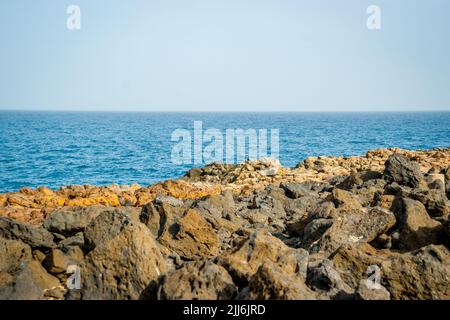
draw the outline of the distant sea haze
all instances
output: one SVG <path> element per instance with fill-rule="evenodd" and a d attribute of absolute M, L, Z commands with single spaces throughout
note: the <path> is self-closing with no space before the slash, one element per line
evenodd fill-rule
<path fill-rule="evenodd" d="M 384 113 L 147 113 L 51 112 L 0 111 L 0 192 L 14 191 L 24 187 L 35 187 L 43 185 L 53 188 L 71 184 L 86 184 L 101 185 L 138 183 L 144 185 L 167 179 L 180 177 L 192 167 L 197 165 L 189 164 L 175 165 L 171 159 L 172 147 L 171 134 L 177 129 L 193 130 L 194 121 L 202 121 L 204 129 L 215 128 L 224 132 L 228 129 L 279 129 L 279 159 L 283 166 L 295 166 L 308 156 L 331 155 L 340 156 L 361 155 L 372 149 L 391 147 L 410 149 L 427 149 L 450 146 L 450 112 Z"/>

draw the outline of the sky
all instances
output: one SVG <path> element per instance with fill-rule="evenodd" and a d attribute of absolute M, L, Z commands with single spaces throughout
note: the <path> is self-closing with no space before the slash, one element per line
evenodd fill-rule
<path fill-rule="evenodd" d="M 413 111 L 450 110 L 450 1 L 444 0 L 213 0 L 1 0 L 0 5 L 0 109 L 35 110 L 130 111 L 242 111 L 259 112 L 282 111 Z M 69 16 L 66 12 L 68 5 L 78 5 L 81 10 L 81 30 L 67 30 L 66 23 Z M 369 30 L 366 25 L 368 5 L 377 5 L 381 10 L 381 30 Z"/>

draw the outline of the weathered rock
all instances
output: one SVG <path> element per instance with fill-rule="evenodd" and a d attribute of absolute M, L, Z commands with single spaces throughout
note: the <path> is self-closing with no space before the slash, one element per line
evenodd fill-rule
<path fill-rule="evenodd" d="M 45 220 L 45 216 L 48 209 L 41 209 L 31 208 L 16 206 L 9 206 L 1 207 L 0 205 L 0 216 L 8 217 L 15 220 L 19 222 L 26 223 L 35 226 L 41 226 L 43 221 Z"/>
<path fill-rule="evenodd" d="M 0 255 L 2 259 L 0 259 L 0 270 L 5 271 L 19 268 L 21 261 L 27 261 L 32 259 L 32 254 L 30 246 L 26 244 L 19 240 L 11 240 L 5 239 L 0 237 Z"/>
<path fill-rule="evenodd" d="M 235 212 L 235 203 L 232 192 L 230 190 L 226 190 L 225 192 L 219 195 L 212 195 L 200 200 L 195 204 L 195 208 L 204 213 L 208 214 L 216 218 L 229 217 Z"/>
<path fill-rule="evenodd" d="M 117 210 L 113 211 L 106 211 L 101 214 L 96 218 L 92 220 L 88 226 L 84 230 L 85 245 L 84 247 L 86 251 L 91 251 L 97 246 L 107 242 L 115 238 L 123 231 L 126 226 L 131 225 L 133 221 L 130 215 L 123 211 Z"/>
<path fill-rule="evenodd" d="M 77 247 L 83 248 L 85 244 L 84 234 L 81 231 L 73 236 L 65 239 L 59 242 L 58 244 L 58 248 L 63 248 L 61 249 L 67 248 L 71 246 L 79 246 Z"/>
<path fill-rule="evenodd" d="M 73 235 L 83 230 L 91 221 L 101 213 L 103 208 L 93 206 L 91 207 L 65 207 L 55 211 L 48 217 L 44 223 L 44 227 L 49 231 L 69 236 Z"/>
<path fill-rule="evenodd" d="M 189 209 L 181 218 L 165 230 L 159 238 L 160 242 L 178 254 L 186 259 L 192 260 L 198 257 L 210 257 L 217 254 L 220 246 L 218 236 L 210 223 L 206 221 L 198 211 L 194 209 Z"/>
<path fill-rule="evenodd" d="M 393 255 L 386 260 L 382 262 L 381 267 L 383 274 L 382 283 L 390 293 L 392 299 L 399 300 L 409 299 L 428 300 L 433 299 L 446 300 L 450 299 L 450 252 L 443 246 L 430 245 L 409 253 Z"/>
<path fill-rule="evenodd" d="M 281 183 L 280 186 L 285 192 L 287 197 L 289 197 L 293 199 L 295 199 L 308 195 L 311 191 L 306 188 L 302 184 L 298 183 Z"/>
<path fill-rule="evenodd" d="M 305 275 L 307 266 L 308 254 L 304 249 L 295 249 L 287 247 L 282 241 L 272 236 L 265 230 L 259 230 L 252 233 L 246 238 L 242 239 L 235 247 L 227 251 L 218 257 L 218 263 L 225 267 L 238 285 L 245 285 L 253 274 L 255 274 L 259 267 L 267 260 L 271 261 L 281 267 L 285 273 L 296 273 Z"/>
<path fill-rule="evenodd" d="M 32 195 L 27 195 L 20 193 L 13 193 L 8 196 L 7 201 L 10 205 L 15 205 L 24 207 L 35 208 L 37 207 L 36 203 L 34 202 L 32 197 L 30 196 Z"/>
<path fill-rule="evenodd" d="M 76 246 L 64 248 L 63 250 L 59 249 L 53 249 L 45 258 L 42 263 L 48 272 L 55 275 L 67 272 L 69 265 L 75 265 L 79 266 L 83 260 L 83 253 L 80 247 Z"/>
<path fill-rule="evenodd" d="M 321 261 L 318 265 L 308 267 L 307 283 L 316 290 L 320 292 L 329 296 L 334 299 L 343 299 L 351 297 L 353 291 L 351 287 L 343 281 L 340 274 L 334 269 L 332 261 L 326 259 Z"/>
<path fill-rule="evenodd" d="M 430 173 L 425 176 L 425 179 L 427 183 L 429 188 L 432 189 L 445 193 L 445 175 L 443 174 L 434 173 Z"/>
<path fill-rule="evenodd" d="M 333 223 L 333 219 L 324 219 L 320 218 L 312 221 L 307 225 L 306 226 L 303 232 L 303 240 L 307 242 L 307 243 L 311 243 L 319 239 L 327 229 L 331 227 Z"/>
<path fill-rule="evenodd" d="M 179 299 L 362 299 L 408 299 L 448 298 L 448 248 L 429 243 L 450 245 L 449 214 L 450 148 L 419 151 L 388 149 L 369 151 L 365 156 L 309 158 L 295 168 L 284 168 L 272 160 L 247 161 L 236 165 L 216 163 L 191 171 L 184 179 L 164 181 L 151 186 L 67 186 L 59 190 L 22 188 L 19 192 L 0 193 L 0 215 L 11 219 L 0 222 L 0 241 L 10 241 L 0 260 L 0 296 L 39 299 L 121 299 L 158 298 Z M 66 268 L 70 262 L 81 266 L 82 290 L 68 290 L 63 287 L 68 277 Z M 381 285 L 375 289 L 368 281 L 370 273 L 378 268 Z M 404 205 L 403 199 L 418 200 L 411 205 Z M 29 223 L 17 225 L 17 221 Z M 45 220 L 45 228 L 39 228 Z"/>
<path fill-rule="evenodd" d="M 349 192 L 338 188 L 334 188 L 331 195 L 330 196 L 330 201 L 331 201 L 335 204 L 336 208 L 343 209 L 355 209 L 362 208 L 361 203 Z"/>
<path fill-rule="evenodd" d="M 247 287 L 244 288 L 239 294 L 238 299 L 247 300 L 314 300 L 318 298 L 316 294 L 306 286 L 304 278 L 294 274 L 285 272 L 284 269 L 275 263 L 270 261 L 266 261 L 259 267 L 257 271 L 250 279 Z"/>
<path fill-rule="evenodd" d="M 338 271 L 344 281 L 352 288 L 357 288 L 362 280 L 367 280 L 369 275 L 368 274 L 371 268 L 378 267 L 379 269 L 384 258 L 383 254 L 368 244 L 348 244 L 339 248 L 330 258 L 333 263 L 334 268 Z"/>
<path fill-rule="evenodd" d="M 32 259 L 31 247 L 18 240 L 9 240 L 0 237 L 0 299 L 17 300 L 35 300 L 44 299 L 46 295 L 46 291 L 52 290 L 60 285 L 59 281 L 47 273 L 40 263 Z"/>
<path fill-rule="evenodd" d="M 384 233 L 395 225 L 396 221 L 394 214 L 388 210 L 376 207 L 371 209 L 359 209 L 342 211 L 341 215 L 334 219 L 334 222 L 330 228 L 328 228 L 319 240 L 311 245 L 310 252 L 322 252 L 330 254 L 337 250 L 340 246 L 351 243 L 364 243 L 372 241 L 379 235 Z"/>
<path fill-rule="evenodd" d="M 46 230 L 42 228 L 33 226 L 28 224 L 19 222 L 5 217 L 0 217 L 0 237 L 8 239 L 16 239 L 20 240 L 34 248 L 51 248 L 55 247 L 53 240 L 54 238 L 52 234 Z"/>
<path fill-rule="evenodd" d="M 420 201 L 424 205 L 429 215 L 433 217 L 442 217 L 447 216 L 450 212 L 450 205 L 449 201 L 446 196 L 445 193 L 439 190 L 426 190 L 414 189 L 406 195 L 411 198 Z"/>
<path fill-rule="evenodd" d="M 85 229 L 91 222 L 91 221 L 104 212 L 108 212 L 112 215 L 118 211 L 126 212 L 131 216 L 133 216 L 134 210 L 137 217 L 139 211 L 136 211 L 131 208 L 121 208 L 119 209 L 111 207 L 99 206 L 93 205 L 95 206 L 81 207 L 67 207 L 54 211 L 47 219 L 44 223 L 44 226 L 47 230 L 67 236 L 71 236 Z"/>
<path fill-rule="evenodd" d="M 146 225 L 150 230 L 155 237 L 160 237 L 165 233 L 169 232 L 169 227 L 173 225 L 177 220 L 181 218 L 186 211 L 188 207 L 184 206 L 184 203 L 173 200 L 172 197 L 168 198 L 169 197 L 158 197 L 154 200 L 143 207 L 139 217 L 140 221 Z"/>
<path fill-rule="evenodd" d="M 423 204 L 419 201 L 407 198 L 403 198 L 398 200 L 397 210 L 396 211 L 399 222 L 400 241 L 398 245 L 404 249 L 413 250 L 431 244 L 436 244 L 440 243 L 441 233 L 443 228 L 441 223 L 431 218 L 428 214 Z"/>
<path fill-rule="evenodd" d="M 237 293 L 237 288 L 228 272 L 222 267 L 210 261 L 185 262 L 181 268 L 173 271 L 164 276 L 158 290 L 158 299 L 167 300 L 229 300 L 235 297 Z"/>
<path fill-rule="evenodd" d="M 105 212 L 96 218 L 86 230 L 86 236 L 95 247 L 85 258 L 81 268 L 82 299 L 138 299 L 148 294 L 148 289 L 156 283 L 160 275 L 166 271 L 166 265 L 156 242 L 148 229 L 140 222 L 132 221 L 119 212 L 115 214 L 120 217 L 111 217 L 110 212 Z"/>
<path fill-rule="evenodd" d="M 385 168 L 384 175 L 385 180 L 389 182 L 396 182 L 401 185 L 405 185 L 414 188 L 419 187 L 424 180 L 423 174 L 417 164 L 411 161 L 406 157 L 400 154 L 392 154 L 388 159 L 385 164 Z"/>

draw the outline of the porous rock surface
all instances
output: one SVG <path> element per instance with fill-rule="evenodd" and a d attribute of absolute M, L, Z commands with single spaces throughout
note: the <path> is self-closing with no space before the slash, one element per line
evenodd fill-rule
<path fill-rule="evenodd" d="M 97 187 L 93 186 L 69 186 L 56 190 L 41 187 L 0 194 L 0 299 L 350 299 L 361 300 L 450 299 L 450 205 L 449 201 L 450 171 L 450 148 L 416 151 L 386 149 L 369 151 L 365 156 L 308 158 L 293 168 L 284 168 L 275 160 L 265 159 L 233 165 L 215 163 L 191 170 L 179 180 L 169 180 L 146 187 L 138 185 Z"/>

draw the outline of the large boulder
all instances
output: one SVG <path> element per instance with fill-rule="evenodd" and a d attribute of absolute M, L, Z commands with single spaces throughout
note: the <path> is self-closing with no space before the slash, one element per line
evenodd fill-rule
<path fill-rule="evenodd" d="M 312 243 L 318 240 L 325 232 L 328 229 L 333 225 L 334 221 L 333 219 L 329 219 L 319 218 L 313 220 L 304 227 L 303 232 L 303 240 L 308 244 Z"/>
<path fill-rule="evenodd" d="M 334 269 L 333 262 L 327 259 L 325 259 L 316 264 L 311 264 L 308 268 L 307 282 L 309 286 L 313 288 L 317 291 L 334 299 L 344 299 L 350 297 L 353 293 L 354 290 L 346 283 L 342 279 L 340 274 Z"/>
<path fill-rule="evenodd" d="M 163 227 L 163 232 L 158 240 L 165 246 L 174 251 L 183 258 L 191 260 L 201 257 L 210 257 L 218 254 L 220 246 L 219 239 L 217 233 L 209 222 L 202 216 L 198 210 L 190 209 L 185 212 L 183 216 L 171 225 Z"/>
<path fill-rule="evenodd" d="M 92 220 L 90 224 L 86 227 L 84 231 L 85 245 L 85 250 L 90 251 L 94 249 L 99 245 L 106 243 L 111 240 L 118 236 L 123 230 L 127 226 L 133 223 L 132 217 L 124 211 L 116 210 L 111 211 L 105 211 L 96 218 Z"/>
<path fill-rule="evenodd" d="M 238 222 L 238 217 L 242 217 L 246 221 L 244 224 L 256 229 L 259 228 L 265 228 L 272 232 L 280 232 L 284 230 L 287 213 L 285 209 L 286 202 L 290 200 L 285 196 L 281 189 L 270 186 L 263 190 L 255 191 L 249 196 L 241 198 L 241 207 L 237 209 L 232 220 Z M 302 199 L 291 200 L 292 202 L 297 201 L 301 201 L 305 198 L 300 198 Z"/>
<path fill-rule="evenodd" d="M 329 259 L 333 262 L 333 266 L 340 275 L 343 281 L 353 288 L 357 288 L 364 279 L 365 281 L 368 277 L 367 271 L 375 266 L 380 267 L 383 260 L 382 254 L 370 245 L 365 243 L 361 244 L 350 244 L 344 245 L 337 250 Z"/>
<path fill-rule="evenodd" d="M 104 212 L 109 212 L 112 216 L 116 211 L 126 212 L 133 216 L 134 208 L 119 208 L 100 206 L 89 206 L 87 207 L 65 207 L 53 211 L 44 223 L 44 227 L 51 232 L 53 232 L 67 236 L 72 236 L 84 230 L 91 222 L 91 221 Z M 136 217 L 138 214 L 136 210 Z"/>
<path fill-rule="evenodd" d="M 408 198 L 398 199 L 396 212 L 399 222 L 399 236 L 397 241 L 401 249 L 413 250 L 431 244 L 437 244 L 441 242 L 441 234 L 443 227 L 441 223 L 431 218 L 428 214 L 423 204 L 419 201 Z"/>
<path fill-rule="evenodd" d="M 256 273 L 251 277 L 247 286 L 242 290 L 237 298 L 243 300 L 314 300 L 318 298 L 316 293 L 309 288 L 305 283 L 305 279 L 297 274 L 287 273 L 282 267 L 269 260 L 263 263 L 258 269 Z"/>
<path fill-rule="evenodd" d="M 8 299 L 9 300 L 37 300 L 49 298 L 49 292 L 60 287 L 60 283 L 58 279 L 48 274 L 40 264 L 32 258 L 32 254 L 30 246 L 18 240 L 9 240 L 0 237 L 0 300 Z"/>
<path fill-rule="evenodd" d="M 125 213 L 119 211 L 114 213 L 104 212 L 95 219 L 91 223 L 86 229 L 86 237 L 92 251 L 87 254 L 81 267 L 82 299 L 93 299 L 138 299 L 146 296 L 151 293 L 160 275 L 166 271 L 165 261 L 153 236 L 145 225 L 131 218 Z"/>
<path fill-rule="evenodd" d="M 13 239 L 20 240 L 34 248 L 44 248 L 46 249 L 55 247 L 54 238 L 52 234 L 43 228 L 33 226 L 29 224 L 16 221 L 6 217 L 0 217 L 0 237 L 8 239 Z"/>
<path fill-rule="evenodd" d="M 139 217 L 141 222 L 145 224 L 156 238 L 163 236 L 165 233 L 169 232 L 169 227 L 171 226 L 186 212 L 187 208 L 181 200 L 176 199 L 172 197 L 159 197 L 154 200 L 143 207 Z"/>
<path fill-rule="evenodd" d="M 306 196 L 307 195 L 312 191 L 303 184 L 301 183 L 281 183 L 280 186 L 285 192 L 286 196 L 290 198 L 295 199 Z"/>
<path fill-rule="evenodd" d="M 251 277 L 256 273 L 261 265 L 267 261 L 270 261 L 281 267 L 285 273 L 297 273 L 306 277 L 306 273 L 308 258 L 308 253 L 302 249 L 296 249 L 288 247 L 280 240 L 272 236 L 268 231 L 262 229 L 253 232 L 236 243 L 235 247 L 228 250 L 218 257 L 218 263 L 225 267 L 238 285 L 246 285 Z"/>
<path fill-rule="evenodd" d="M 382 275 L 382 283 L 391 294 L 392 299 L 399 300 L 409 299 L 418 300 L 446 300 L 450 299 L 450 252 L 443 246 L 430 245 L 406 254 L 396 254 L 383 261 L 381 265 Z"/>
<path fill-rule="evenodd" d="M 423 174 L 420 169 L 419 165 L 409 160 L 406 156 L 399 154 L 394 154 L 389 157 L 385 163 L 384 178 L 388 183 L 396 182 L 401 185 L 410 186 L 408 187 L 416 188 L 424 183 L 424 178 Z"/>
<path fill-rule="evenodd" d="M 337 209 L 338 208 L 344 210 L 352 209 L 356 209 L 363 208 L 361 204 L 353 194 L 347 191 L 338 188 L 334 188 L 329 198 L 329 200 L 333 202 Z"/>
<path fill-rule="evenodd" d="M 450 212 L 450 204 L 444 192 L 434 189 L 428 190 L 418 189 L 414 189 L 406 195 L 413 199 L 420 201 L 425 207 L 430 216 L 435 217 L 443 217 L 447 216 Z"/>
<path fill-rule="evenodd" d="M 65 207 L 56 210 L 51 213 L 44 223 L 44 226 L 47 230 L 67 236 L 73 235 L 81 231 L 90 223 L 92 219 L 96 218 L 102 211 L 103 207 L 90 206 L 88 207 Z"/>
<path fill-rule="evenodd" d="M 195 204 L 196 209 L 205 214 L 210 215 L 216 218 L 223 218 L 232 216 L 236 210 L 234 198 L 231 190 L 225 190 L 222 194 L 209 196 L 198 201 Z"/>
<path fill-rule="evenodd" d="M 169 273 L 163 277 L 158 290 L 158 299 L 179 300 L 228 300 L 233 299 L 237 292 L 237 288 L 228 272 L 222 267 L 210 261 L 201 261 L 188 262 L 184 263 L 182 267 Z"/>
<path fill-rule="evenodd" d="M 315 253 L 322 252 L 327 254 L 331 254 L 341 246 L 346 244 L 371 242 L 379 235 L 384 233 L 390 229 L 395 225 L 396 221 L 394 214 L 390 211 L 379 207 L 369 209 L 365 208 L 341 211 L 340 215 L 336 216 L 333 223 L 316 242 L 312 243 L 310 248 L 310 252 Z"/>
<path fill-rule="evenodd" d="M 414 251 L 403 253 L 385 250 L 377 250 L 366 244 L 360 245 L 347 245 L 342 247 L 330 258 L 343 280 L 353 288 L 357 288 L 356 293 L 356 299 L 388 299 L 383 287 L 390 293 L 390 298 L 394 300 L 412 299 L 417 300 L 450 299 L 450 287 L 448 286 L 450 274 L 450 253 L 443 245 L 430 245 Z M 367 282 L 371 268 L 378 269 L 379 286 L 375 287 L 379 292 L 368 293 L 362 285 L 363 281 Z"/>
<path fill-rule="evenodd" d="M 52 249 L 50 253 L 46 256 L 42 263 L 48 272 L 54 275 L 62 275 L 61 279 L 66 279 L 68 267 L 71 265 L 81 265 L 83 258 L 83 253 L 80 247 L 76 246 L 70 246 L 59 249 Z"/>

